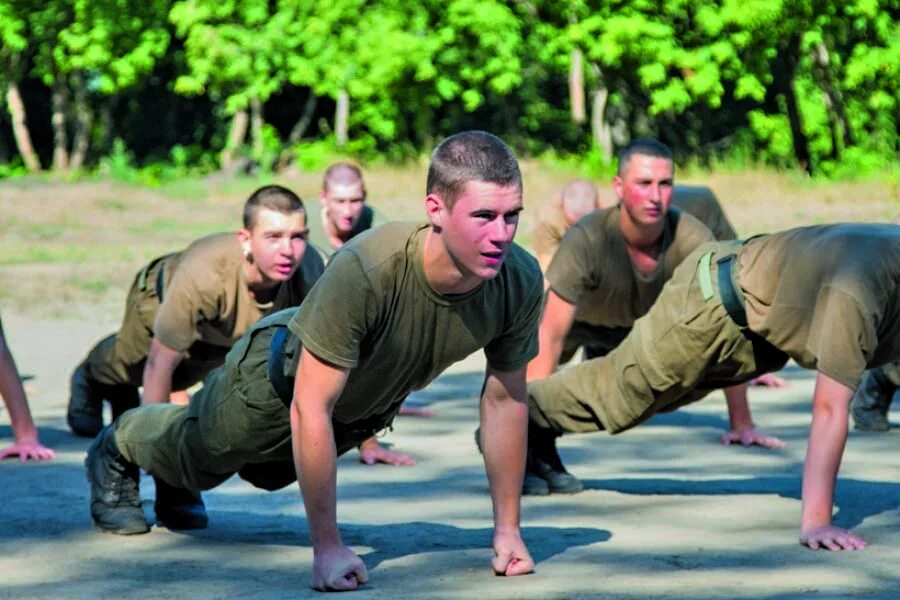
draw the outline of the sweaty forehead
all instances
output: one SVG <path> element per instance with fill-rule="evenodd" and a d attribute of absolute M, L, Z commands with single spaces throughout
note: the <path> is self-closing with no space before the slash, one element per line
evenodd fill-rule
<path fill-rule="evenodd" d="M 365 196 L 361 182 L 357 182 L 351 183 L 338 183 L 332 182 L 328 187 L 325 193 L 326 198 L 331 199 L 359 199 Z"/>
<path fill-rule="evenodd" d="M 255 232 L 264 232 L 293 230 L 305 228 L 306 222 L 305 211 L 299 210 L 286 213 L 262 207 L 257 212 L 252 229 Z"/>
<path fill-rule="evenodd" d="M 639 154 L 635 154 L 629 160 L 623 173 L 624 176 L 646 176 L 651 174 L 658 177 L 667 176 L 671 176 L 674 171 L 674 167 L 672 161 L 666 158 Z"/>
<path fill-rule="evenodd" d="M 501 185 L 480 181 L 469 181 L 464 186 L 454 205 L 464 204 L 470 209 L 488 209 L 503 212 L 520 208 L 522 204 L 522 197 L 521 188 L 516 185 Z"/>

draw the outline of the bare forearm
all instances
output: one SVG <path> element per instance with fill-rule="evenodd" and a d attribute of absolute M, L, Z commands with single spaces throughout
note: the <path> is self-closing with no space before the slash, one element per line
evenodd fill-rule
<path fill-rule="evenodd" d="M 32 418 L 23 386 L 12 356 L 4 344 L 0 348 L 0 394 L 6 404 L 16 441 L 33 440 L 37 439 L 37 431 Z"/>
<path fill-rule="evenodd" d="M 169 401 L 171 390 L 171 372 L 167 373 L 158 366 L 152 364 L 148 361 L 144 371 L 143 382 L 143 393 L 142 400 L 144 404 L 150 404 L 165 403 Z"/>
<path fill-rule="evenodd" d="M 803 506 L 801 524 L 803 529 L 831 523 L 832 516 L 834 487 L 847 437 L 847 429 L 848 417 L 846 411 L 839 413 L 835 411 L 814 411 L 803 476 L 802 495 Z"/>
<path fill-rule="evenodd" d="M 293 450 L 298 479 L 308 521 L 311 539 L 315 551 L 330 546 L 340 546 L 342 542 L 337 526 L 336 511 L 336 453 L 331 422 L 326 414 L 316 415 L 302 415 L 298 409 L 292 409 Z"/>
<path fill-rule="evenodd" d="M 747 384 L 738 384 L 724 389 L 729 416 L 729 420 L 732 431 L 739 431 L 745 429 L 750 429 L 754 427 L 752 416 L 747 397 L 747 392 L 748 388 Z"/>
<path fill-rule="evenodd" d="M 490 485 L 493 504 L 495 528 L 499 531 L 513 529 L 518 530 L 520 517 L 520 501 L 525 465 L 528 413 L 526 403 L 510 400 L 500 402 L 484 399 L 482 411 L 482 430 L 485 466 Z"/>

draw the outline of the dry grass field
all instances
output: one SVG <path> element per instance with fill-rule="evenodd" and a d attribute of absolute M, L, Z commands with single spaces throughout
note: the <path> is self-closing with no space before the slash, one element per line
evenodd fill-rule
<path fill-rule="evenodd" d="M 112 181 L 59 182 L 24 179 L 0 183 L 0 307 L 28 315 L 54 318 L 112 311 L 111 320 L 116 320 L 130 278 L 145 261 L 159 254 L 179 249 L 194 239 L 208 233 L 238 228 L 242 203 L 256 186 L 274 182 L 271 178 L 224 179 L 214 176 L 146 189 Z M 806 224 L 845 221 L 890 220 L 900 216 L 900 190 L 895 182 L 823 183 L 806 180 L 798 175 L 769 172 L 705 173 L 679 174 L 679 182 L 710 185 L 718 195 L 741 236 Z M 426 164 L 403 167 L 377 167 L 366 172 L 371 203 L 389 218 L 400 220 L 421 219 Z M 536 205 L 552 197 L 575 173 L 525 160 L 523 165 L 526 207 L 518 239 L 527 248 Z M 292 188 L 305 199 L 317 196 L 321 174 L 293 172 L 277 177 L 274 181 Z M 608 181 L 596 181 L 601 188 L 609 186 Z"/>

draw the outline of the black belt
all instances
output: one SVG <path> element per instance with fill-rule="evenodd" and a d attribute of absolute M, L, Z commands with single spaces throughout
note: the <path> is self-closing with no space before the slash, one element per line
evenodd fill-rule
<path fill-rule="evenodd" d="M 164 277 L 165 263 L 159 265 L 158 272 L 157 272 L 155 285 L 156 289 L 157 297 L 160 303 L 162 302 L 163 298 L 164 281 Z"/>
<path fill-rule="evenodd" d="M 343 424 L 333 420 L 336 443 L 340 452 L 346 451 L 350 447 L 357 445 L 366 439 L 385 429 L 392 429 L 392 421 L 402 401 L 395 404 L 384 413 L 377 414 L 352 424 Z M 290 408 L 292 401 L 295 378 L 284 375 L 284 349 L 289 333 L 287 327 L 283 325 L 277 326 L 270 342 L 267 367 L 269 380 L 274 390 L 285 406 Z"/>
<path fill-rule="evenodd" d="M 268 367 L 268 377 L 271 384 L 278 396 L 287 407 L 290 407 L 293 395 L 294 377 L 289 377 L 284 374 L 284 348 L 289 332 L 286 326 L 277 326 L 270 343 L 267 365 Z"/>
<path fill-rule="evenodd" d="M 717 260 L 717 276 L 719 291 L 719 296 L 726 311 L 733 321 L 740 327 L 747 327 L 748 323 L 742 297 L 735 283 L 733 270 L 736 257 L 734 253 Z"/>

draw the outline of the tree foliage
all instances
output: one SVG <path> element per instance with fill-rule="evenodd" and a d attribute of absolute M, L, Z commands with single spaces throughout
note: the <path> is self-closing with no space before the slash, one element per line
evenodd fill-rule
<path fill-rule="evenodd" d="M 234 128 L 249 119 L 253 145 L 281 149 L 303 135 L 324 141 L 346 135 L 347 151 L 401 157 L 427 151 L 437 138 L 463 128 L 482 127 L 498 133 L 526 152 L 609 156 L 611 148 L 637 136 L 653 135 L 671 144 L 679 157 L 706 160 L 741 156 L 779 166 L 838 176 L 881 169 L 894 162 L 899 147 L 900 31 L 897 0 L 712 0 L 702 3 L 685 0 L 403 0 L 145 0 L 0 0 L 0 74 L 6 82 L 39 81 L 51 110 L 56 147 L 82 132 L 95 141 L 123 136 L 113 120 L 93 119 L 95 113 L 120 101 L 132 111 L 156 100 L 149 96 L 159 80 L 189 106 L 218 106 L 212 117 L 223 131 L 230 122 L 232 143 L 241 145 L 244 136 Z M 570 98 L 588 98 L 589 120 L 576 116 Z M 207 138 L 205 152 L 216 152 L 229 143 L 222 135 Z"/>

